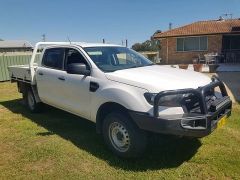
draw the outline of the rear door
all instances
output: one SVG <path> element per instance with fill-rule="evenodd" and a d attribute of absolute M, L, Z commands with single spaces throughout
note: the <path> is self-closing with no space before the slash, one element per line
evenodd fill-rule
<path fill-rule="evenodd" d="M 41 66 L 37 68 L 36 75 L 38 93 L 41 100 L 46 103 L 56 107 L 63 108 L 64 106 L 64 102 L 67 97 L 63 95 L 63 89 L 65 86 L 65 82 L 64 75 L 65 77 L 66 73 L 64 70 L 64 64 L 65 48 L 50 48 L 45 50 L 42 61 L 42 65 Z"/>

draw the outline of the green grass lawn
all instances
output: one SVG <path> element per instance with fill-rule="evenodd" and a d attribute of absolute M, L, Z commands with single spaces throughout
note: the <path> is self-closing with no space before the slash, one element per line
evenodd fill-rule
<path fill-rule="evenodd" d="M 130 178 L 139 179 L 153 179 L 157 178 L 176 179 L 182 178 L 191 179 L 240 179 L 240 105 L 234 105 L 233 113 L 225 127 L 218 129 L 208 137 L 200 139 L 188 139 L 171 137 L 156 135 L 152 135 L 146 152 L 143 157 L 135 160 L 125 160 L 117 158 L 106 148 L 101 137 L 95 133 L 95 127 L 93 123 L 82 119 L 57 109 L 49 107 L 41 114 L 31 114 L 21 103 L 20 94 L 17 93 L 16 84 L 4 83 L 0 83 L 0 179 L 75 179 L 79 178 L 98 179 L 126 179 Z"/>

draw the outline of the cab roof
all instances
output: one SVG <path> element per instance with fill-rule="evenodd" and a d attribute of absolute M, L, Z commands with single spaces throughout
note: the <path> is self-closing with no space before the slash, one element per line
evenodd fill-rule
<path fill-rule="evenodd" d="M 94 43 L 78 42 L 38 42 L 35 46 L 35 47 L 44 46 L 54 46 L 69 45 L 75 45 L 80 46 L 84 48 L 85 47 L 108 47 L 113 46 L 122 47 L 124 46 L 114 44 L 98 43 Z"/>

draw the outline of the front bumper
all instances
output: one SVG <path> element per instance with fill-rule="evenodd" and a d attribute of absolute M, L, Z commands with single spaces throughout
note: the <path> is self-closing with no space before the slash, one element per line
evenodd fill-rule
<path fill-rule="evenodd" d="M 231 115 L 232 102 L 228 96 L 224 85 L 218 78 L 214 77 L 212 79 L 212 83 L 203 87 L 196 89 L 188 89 L 169 91 L 160 92 L 155 98 L 154 103 L 154 114 L 152 117 L 150 114 L 146 113 L 130 111 L 129 113 L 132 118 L 138 126 L 141 129 L 153 132 L 167 134 L 177 135 L 182 136 L 199 137 L 203 137 L 208 135 L 216 128 L 218 123 L 223 117 L 227 117 Z M 171 115 L 159 116 L 158 111 L 158 103 L 161 97 L 168 95 L 180 94 L 191 93 L 198 96 L 200 105 L 201 113 L 187 113 L 179 115 Z M 216 100 L 209 106 L 206 101 L 206 92 L 216 87 L 219 87 L 221 91 L 222 97 Z"/>

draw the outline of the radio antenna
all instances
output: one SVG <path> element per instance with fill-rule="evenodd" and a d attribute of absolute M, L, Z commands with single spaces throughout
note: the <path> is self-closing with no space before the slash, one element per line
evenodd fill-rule
<path fill-rule="evenodd" d="M 71 41 L 68 35 L 67 38 L 70 44 L 71 44 Z"/>

